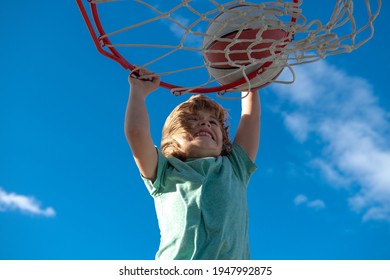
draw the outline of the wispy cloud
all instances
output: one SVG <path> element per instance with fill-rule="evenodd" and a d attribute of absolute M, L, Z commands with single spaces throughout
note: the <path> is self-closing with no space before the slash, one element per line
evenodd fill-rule
<path fill-rule="evenodd" d="M 390 141 L 390 132 L 389 115 L 379 106 L 371 85 L 363 78 L 351 76 L 324 61 L 314 63 L 296 67 L 297 80 L 293 85 L 287 86 L 275 85 L 273 88 L 284 104 L 289 104 L 288 108 L 280 111 L 285 122 L 286 128 L 290 131 L 297 141 L 307 144 L 314 143 L 320 143 L 321 149 L 310 161 L 310 166 L 320 171 L 323 177 L 333 185 L 349 188 L 351 195 L 349 201 L 351 209 L 363 214 L 363 220 L 385 220 L 390 221 Z"/>
<path fill-rule="evenodd" d="M 325 202 L 319 199 L 313 200 L 309 200 L 308 197 L 302 194 L 298 195 L 297 195 L 294 200 L 294 204 L 298 206 L 301 205 L 305 205 L 306 207 L 311 208 L 318 210 L 322 209 L 326 207 Z"/>
<path fill-rule="evenodd" d="M 20 211 L 23 213 L 42 216 L 51 217 L 55 216 L 55 211 L 52 207 L 48 207 L 44 209 L 41 207 L 41 203 L 33 197 L 29 196 L 22 195 L 14 193 L 7 193 L 4 189 L 0 187 L 0 212 L 13 211 Z"/>
<path fill-rule="evenodd" d="M 169 23 L 170 31 L 174 33 L 177 37 L 182 38 L 185 33 L 186 29 L 189 24 L 189 19 L 179 15 L 172 17 L 172 21 L 169 21 Z"/>
<path fill-rule="evenodd" d="M 308 199 L 305 195 L 299 194 L 301 195 L 296 196 L 294 200 L 294 204 L 296 205 L 300 205 L 306 203 Z"/>
<path fill-rule="evenodd" d="M 191 24 L 191 20 L 193 20 L 179 14 L 171 15 L 171 19 L 163 21 L 168 25 L 169 29 L 174 35 L 176 37 L 181 40 L 185 37 L 183 44 L 184 46 L 198 49 L 202 48 L 203 37 L 197 34 L 202 31 L 200 27 L 196 26 L 190 27 Z"/>

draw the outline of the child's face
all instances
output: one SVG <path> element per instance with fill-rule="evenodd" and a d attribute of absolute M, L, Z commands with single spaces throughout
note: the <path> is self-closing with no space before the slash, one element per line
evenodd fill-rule
<path fill-rule="evenodd" d="M 173 137 L 180 145 L 182 151 L 186 156 L 186 158 L 216 157 L 221 155 L 223 144 L 223 136 L 220 123 L 213 113 L 206 110 L 202 110 L 192 115 L 185 121 L 189 128 L 185 132 L 174 135 Z"/>

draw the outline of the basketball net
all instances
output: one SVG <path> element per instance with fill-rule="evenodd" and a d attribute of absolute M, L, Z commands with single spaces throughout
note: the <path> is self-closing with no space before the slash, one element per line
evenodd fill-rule
<path fill-rule="evenodd" d="M 308 14 L 305 9 L 306 1 L 300 0 L 283 1 L 279 0 L 265 2 L 261 1 L 248 2 L 243 0 L 231 1 L 203 0 L 199 1 L 184 0 L 154 1 L 134 0 L 130 1 L 100 0 L 76 0 L 99 52 L 121 64 L 125 68 L 133 71 L 140 67 L 146 67 L 163 77 L 161 85 L 176 95 L 189 92 L 199 93 L 236 91 L 244 86 L 251 90 L 251 80 L 260 76 L 264 86 L 273 83 L 291 83 L 296 79 L 292 66 L 313 62 L 330 56 L 354 51 L 371 39 L 374 33 L 373 23 L 379 13 L 381 6 L 381 0 L 359 0 L 309 1 L 320 14 L 316 15 Z M 248 55 L 248 60 L 240 63 L 230 61 L 233 70 L 226 75 L 239 73 L 241 78 L 231 83 L 221 85 L 206 69 L 214 64 L 205 56 L 207 46 L 202 45 L 203 39 L 215 35 L 207 33 L 207 28 L 219 14 L 229 12 L 234 13 L 233 7 L 238 5 L 251 6 L 250 11 L 237 11 L 236 17 L 245 18 L 245 23 L 238 27 L 238 34 L 251 27 L 246 23 L 261 22 L 262 26 L 255 39 L 251 40 L 250 47 L 264 43 L 263 32 L 268 29 L 278 29 L 286 32 L 286 36 L 280 39 L 268 39 L 267 51 L 270 55 L 260 58 L 250 56 L 251 48 L 244 50 Z M 291 75 L 288 80 L 281 80 L 273 76 L 262 75 L 264 70 L 274 68 L 290 70 Z M 231 45 L 249 41 L 238 36 L 231 38 L 222 38 Z M 227 61 L 234 51 L 228 48 L 223 50 Z M 90 3 L 91 10 L 87 11 L 84 6 L 85 1 Z M 224 26 L 232 23 L 224 22 Z"/>

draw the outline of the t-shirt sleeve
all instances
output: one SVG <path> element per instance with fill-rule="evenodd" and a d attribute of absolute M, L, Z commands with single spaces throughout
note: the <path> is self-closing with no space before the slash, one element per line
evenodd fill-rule
<path fill-rule="evenodd" d="M 157 147 L 156 148 L 158 155 L 157 176 L 155 181 L 153 183 L 150 179 L 144 178 L 141 173 L 141 177 L 143 180 L 148 190 L 152 196 L 154 196 L 158 194 L 163 182 L 162 183 L 162 178 L 164 178 L 164 172 L 165 172 L 168 161 L 167 159 Z"/>
<path fill-rule="evenodd" d="M 234 171 L 246 186 L 247 185 L 251 176 L 256 169 L 256 167 L 255 163 L 251 160 L 247 154 L 240 145 L 234 142 L 232 148 L 231 152 L 229 153 L 228 157 L 232 164 Z"/>

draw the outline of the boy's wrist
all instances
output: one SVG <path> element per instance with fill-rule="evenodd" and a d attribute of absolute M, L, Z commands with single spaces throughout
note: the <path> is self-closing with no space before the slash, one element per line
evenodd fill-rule
<path fill-rule="evenodd" d="M 130 91 L 130 96 L 131 100 L 138 101 L 145 101 L 147 96 L 151 93 L 143 90 L 131 88 Z"/>

